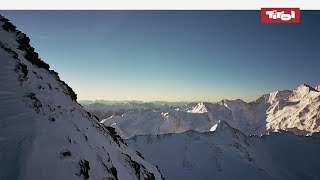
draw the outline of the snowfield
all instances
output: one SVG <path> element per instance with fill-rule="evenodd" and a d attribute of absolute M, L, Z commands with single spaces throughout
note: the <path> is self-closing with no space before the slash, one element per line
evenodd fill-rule
<path fill-rule="evenodd" d="M 320 172 L 318 166 L 320 159 L 320 137 L 318 133 L 308 137 L 304 136 L 297 136 L 290 132 L 286 132 L 270 133 L 270 135 L 256 136 L 247 136 L 240 131 L 232 127 L 225 122 L 222 121 L 217 124 L 217 129 L 212 132 L 198 132 L 191 130 L 180 133 L 176 133 L 157 135 L 143 135 L 135 136 L 126 141 L 129 147 L 141 152 L 145 159 L 150 162 L 157 164 L 165 177 L 169 180 L 184 179 L 184 180 L 203 179 L 212 179 L 227 180 L 234 179 L 285 180 L 320 179 Z"/>
<path fill-rule="evenodd" d="M 128 148 L 120 137 L 115 133 L 113 128 L 100 125 L 99 120 L 83 109 L 81 105 L 76 102 L 76 95 L 70 87 L 60 79 L 56 72 L 49 69 L 49 65 L 42 61 L 29 43 L 29 38 L 18 30 L 4 17 L 0 16 L 0 121 L 0 179 L 6 180 L 21 179 L 35 180 L 39 179 L 115 179 L 162 179 L 161 175 L 156 166 L 148 163 L 141 158 L 138 153 Z"/>

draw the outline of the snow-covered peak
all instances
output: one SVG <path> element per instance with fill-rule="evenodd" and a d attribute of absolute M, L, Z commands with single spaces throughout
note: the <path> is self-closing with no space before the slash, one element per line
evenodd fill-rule
<path fill-rule="evenodd" d="M 269 94 L 269 98 L 268 101 L 271 105 L 272 104 L 278 101 L 285 100 L 290 96 L 292 95 L 292 91 L 288 90 L 283 90 L 281 91 L 276 91 Z"/>
<path fill-rule="evenodd" d="M 217 132 L 222 131 L 220 132 L 228 133 L 225 131 L 230 131 L 228 130 L 233 129 L 227 122 L 223 121 L 220 121 L 220 119 L 216 125 L 216 127 L 215 131 Z"/>
<path fill-rule="evenodd" d="M 244 134 L 239 130 L 235 128 L 230 125 L 229 124 L 229 123 L 225 121 L 221 121 L 219 120 L 214 131 L 214 133 L 218 134 L 222 136 L 232 136 L 234 138 L 236 136 L 241 137 L 243 139 L 247 136 Z"/>
<path fill-rule="evenodd" d="M 228 108 L 232 108 L 230 109 L 240 107 L 247 106 L 247 103 L 240 99 L 231 100 L 225 99 L 224 99 L 217 104 L 220 104 Z"/>
<path fill-rule="evenodd" d="M 302 89 L 308 89 L 310 91 L 316 91 L 315 88 L 314 88 L 311 86 L 307 84 L 302 83 L 304 84 L 299 85 L 297 89 L 297 90 Z"/>
<path fill-rule="evenodd" d="M 206 105 L 207 104 L 203 102 L 199 102 L 196 106 L 192 107 L 190 110 L 187 110 L 188 112 L 193 113 L 203 113 L 208 112 L 208 110 Z"/>
<path fill-rule="evenodd" d="M 294 98 L 301 98 L 305 97 L 311 93 L 318 92 L 316 89 L 306 84 L 301 84 L 297 89 L 293 91 L 294 95 L 293 94 Z"/>

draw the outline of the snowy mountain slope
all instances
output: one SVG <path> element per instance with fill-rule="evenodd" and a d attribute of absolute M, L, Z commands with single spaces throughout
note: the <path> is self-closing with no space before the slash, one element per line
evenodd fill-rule
<path fill-rule="evenodd" d="M 215 132 L 198 132 L 191 130 L 180 133 L 165 134 L 159 135 L 143 135 L 135 136 L 126 141 L 128 146 L 141 152 L 146 160 L 154 163 L 158 165 L 160 170 L 168 180 L 175 179 L 197 179 L 201 180 L 206 179 L 267 179 L 282 180 L 319 179 L 320 175 L 317 165 L 320 159 L 319 151 L 320 149 L 320 138 L 319 133 L 309 137 L 297 136 L 288 132 L 273 133 L 261 137 L 255 136 L 247 136 L 238 130 L 233 128 L 221 120 Z"/>
<path fill-rule="evenodd" d="M 267 120 L 266 128 L 269 130 L 276 130 L 280 129 L 293 131 L 294 133 L 299 134 L 305 135 L 309 133 L 320 132 L 320 92 L 315 89 L 314 88 L 304 84 L 302 84 L 295 90 L 293 90 L 288 98 L 282 99 L 271 105 L 267 111 Z"/>
<path fill-rule="evenodd" d="M 134 151 L 130 150 L 112 128 L 101 125 L 96 118 L 86 111 L 76 101 L 76 95 L 69 86 L 60 79 L 57 73 L 49 69 L 49 65 L 42 61 L 29 43 L 29 38 L 18 30 L 4 17 L 0 16 L 0 131 L 0 175 L 0 179 L 107 179 L 162 179 L 161 175 L 155 166 L 146 162 Z"/>
<path fill-rule="evenodd" d="M 212 126 L 216 124 L 216 120 L 212 122 L 207 114 L 195 113 L 191 113 L 184 111 L 171 109 L 167 110 L 132 110 L 125 113 L 121 116 L 111 116 L 110 118 L 104 119 L 100 122 L 108 126 L 114 127 L 121 137 L 125 138 L 129 138 L 135 135 L 152 134 L 161 134 L 173 132 L 182 132 L 187 130 L 192 129 L 199 131 L 209 131 Z"/>
<path fill-rule="evenodd" d="M 261 135 L 270 132 L 281 130 L 288 130 L 300 135 L 305 135 L 320 131 L 320 92 L 314 88 L 304 84 L 293 90 L 288 90 L 278 91 L 264 95 L 255 101 L 248 103 L 239 99 L 235 100 L 223 100 L 217 103 L 208 103 L 204 102 L 196 103 L 191 103 L 183 108 L 155 110 L 144 111 L 136 110 L 126 112 L 122 115 L 115 115 L 101 121 L 106 125 L 115 127 L 120 132 L 123 138 L 128 138 L 135 135 L 152 134 L 160 134 L 174 132 L 180 132 L 188 130 L 205 131 L 209 131 L 219 120 L 227 122 L 232 126 L 240 130 L 248 135 L 255 134 Z"/>

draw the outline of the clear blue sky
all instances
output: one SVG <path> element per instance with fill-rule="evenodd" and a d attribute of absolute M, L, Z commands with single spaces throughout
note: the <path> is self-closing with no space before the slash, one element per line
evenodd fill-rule
<path fill-rule="evenodd" d="M 231 99 L 240 98 L 248 101 L 253 100 L 261 95 L 275 90 L 296 88 L 300 83 L 306 83 L 314 86 L 320 83 L 320 11 L 302 11 L 301 24 L 260 24 L 260 11 L 0 11 L 0 13 L 11 20 L 17 27 L 31 38 L 31 42 L 42 59 L 51 65 L 60 75 L 78 94 L 79 99 L 136 100 L 152 101 L 156 100 L 179 101 L 216 101 L 226 98 Z"/>

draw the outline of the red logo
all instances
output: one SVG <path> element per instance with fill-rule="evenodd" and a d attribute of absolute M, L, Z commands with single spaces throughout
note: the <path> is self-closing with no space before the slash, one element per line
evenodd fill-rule
<path fill-rule="evenodd" d="M 300 9 L 298 8 L 261 8 L 261 22 L 264 23 L 300 23 Z"/>

